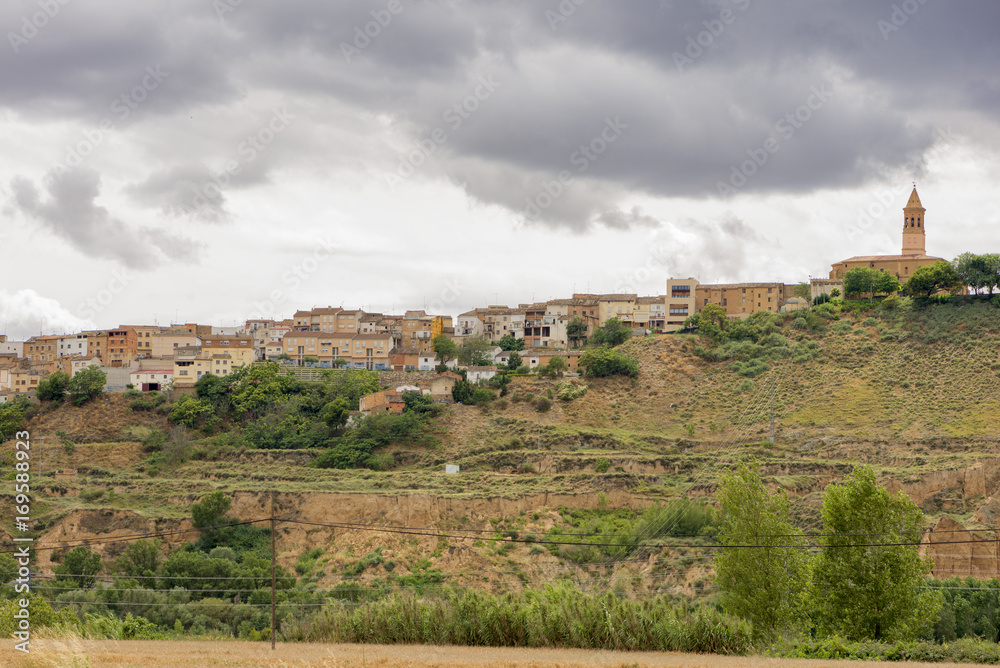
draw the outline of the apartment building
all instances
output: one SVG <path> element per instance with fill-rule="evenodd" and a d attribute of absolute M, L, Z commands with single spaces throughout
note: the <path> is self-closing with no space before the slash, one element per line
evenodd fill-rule
<path fill-rule="evenodd" d="M 229 375 L 233 369 L 232 364 L 232 358 L 228 355 L 214 355 L 199 353 L 179 352 L 173 363 L 173 379 L 175 387 L 190 387 L 205 375 L 210 373 L 214 375 L 223 377 Z"/>
<path fill-rule="evenodd" d="M 141 325 L 135 326 L 131 326 L 121 325 L 119 329 L 123 329 L 130 328 L 136 332 L 136 348 L 137 356 L 147 357 L 152 356 L 153 340 L 153 336 L 164 329 L 158 326 Z"/>
<path fill-rule="evenodd" d="M 201 344 L 203 353 L 213 355 L 226 355 L 230 356 L 233 369 L 252 364 L 257 359 L 252 337 L 245 334 L 226 336 L 217 335 L 202 337 Z"/>
<path fill-rule="evenodd" d="M 105 330 L 86 330 L 81 334 L 87 337 L 87 357 L 97 357 L 103 360 L 107 357 L 108 332 Z"/>
<path fill-rule="evenodd" d="M 104 359 L 105 366 L 116 367 L 128 366 L 136 357 L 138 353 L 138 339 L 136 331 L 130 327 L 126 327 L 107 331 L 107 347 Z"/>
<path fill-rule="evenodd" d="M 632 316 L 632 326 L 636 329 L 641 329 L 649 331 L 662 331 L 665 324 L 665 296 L 649 296 L 645 297 L 638 297 L 635 302 L 635 307 Z"/>
<path fill-rule="evenodd" d="M 696 290 L 696 301 L 699 311 L 709 303 L 721 305 L 729 317 L 738 318 L 746 317 L 757 311 L 780 312 L 784 303 L 793 297 L 794 285 L 774 283 L 700 284 Z"/>
<path fill-rule="evenodd" d="M 409 348 L 416 348 L 421 352 L 426 352 L 432 350 L 432 342 L 434 338 L 443 334 L 445 329 L 453 327 L 452 317 L 430 315 L 422 310 L 405 311 L 401 321 L 401 332 L 400 345 Z"/>
<path fill-rule="evenodd" d="M 7 335 L 0 335 L 0 355 L 13 355 L 19 358 L 24 357 L 24 342 L 15 342 L 9 341 Z"/>
<path fill-rule="evenodd" d="M 87 355 L 87 342 L 85 336 L 78 334 L 73 334 L 60 337 L 58 341 L 57 357 L 70 357 L 78 355 Z"/>
<path fill-rule="evenodd" d="M 32 361 L 54 361 L 58 356 L 58 347 L 62 337 L 57 335 L 33 336 L 26 341 L 24 346 L 25 358 Z"/>
<path fill-rule="evenodd" d="M 394 348 L 391 334 L 355 334 L 351 340 L 351 356 L 349 360 L 351 367 L 357 369 L 380 370 L 390 370 L 390 351 Z"/>
<path fill-rule="evenodd" d="M 666 313 L 666 318 L 663 331 L 672 332 L 682 329 L 687 318 L 698 311 L 697 294 L 700 283 L 696 278 L 678 279 L 671 278 L 666 283 L 665 307 Z"/>
<path fill-rule="evenodd" d="M 201 347 L 201 339 L 195 334 L 190 332 L 186 329 L 165 329 L 151 336 L 150 356 L 156 358 L 172 358 L 179 348 Z"/>

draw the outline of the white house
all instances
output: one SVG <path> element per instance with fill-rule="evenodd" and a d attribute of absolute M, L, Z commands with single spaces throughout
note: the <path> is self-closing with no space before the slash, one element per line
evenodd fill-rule
<path fill-rule="evenodd" d="M 71 335 L 60 337 L 57 343 L 57 357 L 68 357 L 76 355 L 86 356 L 87 352 L 87 337 L 82 335 L 73 334 Z"/>
<path fill-rule="evenodd" d="M 161 390 L 173 380 L 173 368 L 167 369 L 150 369 L 134 371 L 130 373 L 130 383 L 138 389 L 144 391 L 157 390 Z"/>
<path fill-rule="evenodd" d="M 463 367 L 466 371 L 468 383 L 477 383 L 482 381 L 486 381 L 498 374 L 498 369 L 494 366 L 472 366 L 468 367 Z"/>

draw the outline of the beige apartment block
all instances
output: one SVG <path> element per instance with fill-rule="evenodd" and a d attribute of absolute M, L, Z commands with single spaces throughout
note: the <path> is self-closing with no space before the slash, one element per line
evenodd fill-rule
<path fill-rule="evenodd" d="M 81 333 L 87 338 L 87 357 L 100 357 L 102 361 L 106 359 L 107 355 L 108 334 L 107 330 L 88 330 Z"/>
<path fill-rule="evenodd" d="M 770 283 L 701 284 L 696 291 L 696 299 L 699 312 L 709 303 L 721 305 L 730 318 L 744 318 L 758 311 L 781 312 L 781 307 L 792 297 L 795 286 L 778 282 Z"/>
<path fill-rule="evenodd" d="M 58 356 L 58 349 L 60 341 L 63 337 L 56 335 L 33 336 L 25 342 L 25 358 L 32 361 L 54 361 Z"/>
<path fill-rule="evenodd" d="M 201 346 L 201 339 L 195 334 L 191 333 L 184 329 L 168 329 L 154 334 L 151 338 L 152 343 L 150 355 L 153 357 L 172 358 L 177 350 L 181 348 Z"/>
<path fill-rule="evenodd" d="M 241 366 L 250 365 L 256 360 L 256 354 L 252 337 L 247 334 L 231 336 L 210 336 L 202 337 L 202 350 L 204 354 L 221 355 L 228 355 L 232 360 L 233 369 Z"/>
<path fill-rule="evenodd" d="M 645 297 L 638 297 L 635 302 L 635 306 L 632 317 L 632 326 L 636 329 L 643 329 L 649 331 L 655 331 L 663 329 L 665 322 L 665 296 L 647 296 Z"/>
<path fill-rule="evenodd" d="M 670 278 L 666 283 L 665 308 L 665 320 L 663 331 L 672 332 L 682 329 L 687 318 L 698 311 L 697 294 L 700 284 L 696 278 L 678 279 Z"/>

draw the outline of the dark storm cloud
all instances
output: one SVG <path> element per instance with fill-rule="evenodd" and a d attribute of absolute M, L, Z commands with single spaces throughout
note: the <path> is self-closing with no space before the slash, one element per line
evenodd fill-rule
<path fill-rule="evenodd" d="M 19 176 L 10 183 L 14 194 L 14 206 L 25 216 L 38 222 L 46 229 L 64 239 L 83 254 L 91 257 L 118 260 L 130 268 L 151 269 L 157 266 L 164 255 L 171 259 L 190 257 L 197 248 L 195 244 L 165 231 L 147 227 L 132 226 L 112 216 L 106 208 L 94 203 L 100 194 L 100 174 L 86 167 L 64 173 L 50 172 L 44 180 L 48 196 L 44 201 L 36 186 L 31 182 Z"/>
<path fill-rule="evenodd" d="M 447 177 L 477 200 L 522 214 L 527 221 L 585 230 L 591 225 L 633 226 L 647 221 L 630 215 L 632 194 L 708 199 L 740 193 L 807 193 L 818 188 L 855 188 L 905 165 L 917 168 L 935 143 L 935 127 L 971 110 L 994 127 L 1000 114 L 1000 41 L 993 36 L 1000 21 L 1000 3 L 931 1 L 705 0 L 696 3 L 636 0 L 541 1 L 384 0 L 344 3 L 309 1 L 227 3 L 230 11 L 218 12 L 210 2 L 70 3 L 12 57 L 0 59 L 1 104 L 23 115 L 86 120 L 105 113 L 110 102 L 135 86 L 148 65 L 160 64 L 170 77 L 141 108 L 177 136 L 171 144 L 144 143 L 156 170 L 138 177 L 130 192 L 149 207 L 172 211 L 206 165 L 216 165 L 233 149 L 220 108 L 238 116 L 242 104 L 255 95 L 293 99 L 312 108 L 300 140 L 255 166 L 262 182 L 283 165 L 343 164 L 346 156 L 372 171 L 396 174 L 410 153 L 440 129 L 442 138 L 409 179 Z M 0 24 L 16 32 L 23 16 L 37 9 L 34 2 L 15 2 L 0 8 Z M 205 220 L 226 220 L 225 194 L 198 214 Z M 402 142 L 390 140 L 369 122 L 375 117 Z M 625 126 L 612 142 L 605 132 L 610 121 Z M 483 76 L 498 82 L 482 96 Z M 355 139 L 330 141 L 346 128 Z"/>

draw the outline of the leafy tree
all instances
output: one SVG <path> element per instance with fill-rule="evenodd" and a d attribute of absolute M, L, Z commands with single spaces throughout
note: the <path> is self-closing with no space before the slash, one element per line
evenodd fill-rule
<path fill-rule="evenodd" d="M 796 285 L 793 289 L 793 296 L 803 299 L 807 301 L 811 301 L 811 288 L 809 283 L 804 282 Z"/>
<path fill-rule="evenodd" d="M 908 294 L 929 297 L 941 291 L 956 292 L 960 291 L 963 284 L 951 264 L 945 261 L 940 261 L 932 265 L 927 265 L 917 268 L 906 283 L 905 290 Z"/>
<path fill-rule="evenodd" d="M 830 297 L 834 299 L 835 299 L 841 296 L 841 292 L 839 288 L 833 288 L 830 293 Z"/>
<path fill-rule="evenodd" d="M 846 295 L 873 295 L 875 291 L 875 287 L 879 272 L 869 267 L 854 267 L 846 272 L 844 279 L 844 291 Z"/>
<path fill-rule="evenodd" d="M 493 345 L 483 337 L 474 337 L 466 340 L 463 344 L 457 355 L 459 363 L 464 366 L 487 366 L 492 364 L 492 351 Z"/>
<path fill-rule="evenodd" d="M 487 382 L 488 386 L 500 390 L 500 396 L 503 397 L 507 395 L 508 391 L 508 387 L 511 381 L 510 376 L 505 373 L 500 373 L 490 378 Z"/>
<path fill-rule="evenodd" d="M 614 347 L 628 340 L 631 336 L 632 332 L 631 328 L 617 317 L 613 317 L 608 319 L 603 327 L 599 327 L 594 333 L 589 343 L 599 346 L 603 346 Z"/>
<path fill-rule="evenodd" d="M 549 361 L 548 366 L 549 370 L 554 373 L 563 372 L 568 369 L 568 363 L 565 357 L 559 356 L 553 356 Z"/>
<path fill-rule="evenodd" d="M 953 261 L 952 266 L 962 283 L 974 289 L 977 295 L 981 290 L 988 290 L 991 296 L 995 288 L 1000 282 L 1000 254 L 988 254 L 978 255 L 971 253 L 963 253 Z"/>
<path fill-rule="evenodd" d="M 588 328 L 581 317 L 574 317 L 567 325 L 567 335 L 569 340 L 574 347 L 577 347 L 581 341 L 586 341 Z"/>
<path fill-rule="evenodd" d="M 452 395 L 454 403 L 468 404 L 472 402 L 472 388 L 467 380 L 462 379 L 456 381 L 452 391 Z"/>
<path fill-rule="evenodd" d="M 348 400 L 342 396 L 326 404 L 320 414 L 320 418 L 332 431 L 338 431 L 343 428 L 346 424 L 350 415 L 350 410 Z"/>
<path fill-rule="evenodd" d="M 67 386 L 67 394 L 74 406 L 81 406 L 88 401 L 102 394 L 107 383 L 107 376 L 98 366 L 88 366 L 77 372 L 70 380 Z"/>
<path fill-rule="evenodd" d="M 232 504 L 232 500 L 220 490 L 216 490 L 203 497 L 200 501 L 193 504 L 191 510 L 194 527 L 202 530 L 202 540 L 213 546 L 223 535 L 224 529 L 215 528 L 230 522 L 226 515 Z"/>
<path fill-rule="evenodd" d="M 160 542 L 156 540 L 146 539 L 132 541 L 115 562 L 115 568 L 119 573 L 129 577 L 140 578 L 148 578 L 151 583 L 156 575 L 160 560 L 159 552 Z M 140 579 L 140 585 L 145 585 L 144 581 Z"/>
<path fill-rule="evenodd" d="M 500 339 L 496 344 L 504 351 L 520 351 L 524 349 L 524 339 L 515 337 L 511 334 L 507 334 Z"/>
<path fill-rule="evenodd" d="M 409 391 L 402 393 L 402 398 L 404 402 L 404 412 L 414 412 L 421 414 L 433 412 L 435 405 L 433 401 L 429 396 L 417 391 Z"/>
<path fill-rule="evenodd" d="M 171 422 L 191 428 L 195 428 L 207 418 L 213 415 L 213 408 L 207 399 L 198 399 L 190 395 L 184 395 L 177 400 L 172 406 L 168 418 Z"/>
<path fill-rule="evenodd" d="M 513 371 L 522 365 L 522 359 L 520 355 L 516 352 L 512 352 L 508 359 L 507 366 L 508 370 Z"/>
<path fill-rule="evenodd" d="M 5 553 L 0 555 L 0 585 L 8 583 L 17 575 L 19 569 L 19 565 L 11 555 Z"/>
<path fill-rule="evenodd" d="M 47 378 L 39 382 L 36 392 L 36 396 L 40 401 L 57 400 L 64 400 L 70 377 L 65 371 L 56 371 Z"/>
<path fill-rule="evenodd" d="M 877 272 L 877 276 L 874 282 L 873 286 L 875 294 L 891 294 L 897 292 L 901 289 L 901 285 L 897 276 L 889 272 Z"/>
<path fill-rule="evenodd" d="M 264 364 L 241 367 L 227 378 L 231 387 L 232 405 L 239 416 L 252 420 L 261 417 L 268 408 L 284 399 L 286 395 L 299 392 L 303 385 L 293 376 L 281 374 L 278 363 L 269 362 Z"/>
<path fill-rule="evenodd" d="M 582 355 L 578 365 L 586 370 L 586 377 L 605 377 L 615 375 L 623 375 L 631 377 L 637 376 L 639 372 L 638 362 L 622 353 L 607 347 L 592 348 Z"/>
<path fill-rule="evenodd" d="M 53 572 L 60 576 L 60 580 L 65 581 L 81 589 L 93 587 L 96 582 L 97 576 L 102 569 L 102 565 L 100 555 L 83 546 L 78 546 L 69 551 L 64 557 L 62 563 L 53 567 Z"/>
<path fill-rule="evenodd" d="M 197 398 L 210 403 L 217 408 L 229 400 L 229 384 L 221 377 L 211 373 L 206 373 L 194 385 Z"/>
<path fill-rule="evenodd" d="M 432 342 L 432 346 L 436 356 L 440 360 L 441 364 L 446 366 L 449 361 L 455 358 L 458 353 L 458 348 L 454 341 L 445 335 L 442 334 L 435 337 Z"/>
<path fill-rule="evenodd" d="M 303 364 L 315 364 L 319 362 L 319 358 L 312 356 L 305 356 L 301 359 Z"/>
<path fill-rule="evenodd" d="M 378 371 L 360 370 L 345 371 L 331 372 L 326 374 L 325 389 L 329 395 L 347 399 L 350 410 L 358 410 L 360 397 L 380 390 L 379 375 Z"/>
<path fill-rule="evenodd" d="M 901 491 L 894 496 L 877 484 L 875 473 L 869 466 L 858 466 L 843 484 L 832 483 L 825 489 L 822 508 L 823 534 L 820 543 L 821 550 L 815 572 L 815 600 L 821 626 L 850 640 L 866 639 L 892 641 L 914 639 L 922 636 L 934 622 L 940 603 L 937 592 L 921 590 L 925 576 L 931 572 L 932 559 L 920 557 L 919 545 L 923 536 L 921 510 Z"/>
<path fill-rule="evenodd" d="M 19 396 L 10 401 L 0 404 L 0 442 L 11 438 L 22 428 L 27 410 L 29 405 L 29 400 L 23 396 Z"/>
<path fill-rule="evenodd" d="M 719 539 L 722 548 L 715 559 L 718 586 L 724 593 L 724 609 L 752 621 L 755 633 L 769 642 L 782 631 L 798 625 L 803 618 L 805 595 L 809 583 L 810 567 L 806 540 L 790 522 L 790 504 L 783 489 L 771 495 L 764 484 L 756 460 L 749 465 L 742 462 L 736 470 L 723 473 L 718 498 L 722 510 Z"/>

